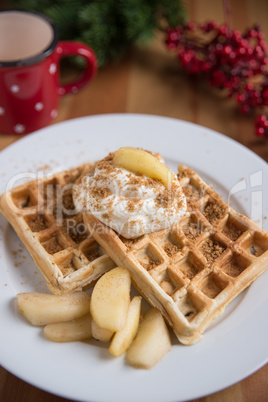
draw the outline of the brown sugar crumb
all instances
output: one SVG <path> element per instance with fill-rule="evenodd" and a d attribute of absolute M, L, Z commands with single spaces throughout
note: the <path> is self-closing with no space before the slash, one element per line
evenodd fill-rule
<path fill-rule="evenodd" d="M 103 160 L 111 162 L 113 160 L 114 156 L 114 152 L 109 152 L 109 153 Z"/>
<path fill-rule="evenodd" d="M 198 189 L 195 187 L 189 185 L 184 187 L 183 186 L 183 191 L 186 197 L 187 201 L 188 202 L 186 203 L 193 204 L 201 198 L 203 197 L 204 193 L 203 189 Z"/>
<path fill-rule="evenodd" d="M 190 224 L 189 224 L 184 231 L 185 236 L 190 240 L 194 240 L 201 232 L 200 227 L 199 229 L 196 225 Z"/>
<path fill-rule="evenodd" d="M 211 224 L 215 224 L 216 222 L 222 218 L 223 218 L 226 213 L 227 209 L 226 206 L 222 205 L 216 202 L 208 202 L 204 209 L 203 214 L 206 218 Z"/>
<path fill-rule="evenodd" d="M 225 226 L 222 232 L 222 233 L 233 241 L 236 241 L 242 234 L 243 232 L 244 231 L 234 226 L 228 227 L 229 226 Z"/>
<path fill-rule="evenodd" d="M 136 210 L 140 207 L 142 207 L 142 201 L 128 199 L 127 202 L 127 208 L 128 212 L 131 212 L 138 211 Z"/>
<path fill-rule="evenodd" d="M 192 187 L 188 186 L 184 186 L 186 187 L 183 187 L 183 191 L 185 195 L 187 198 L 191 198 L 193 194 L 193 190 Z"/>
<path fill-rule="evenodd" d="M 169 203 L 169 194 L 166 190 L 164 191 L 156 197 L 156 204 L 160 207 L 167 208 Z"/>
<path fill-rule="evenodd" d="M 173 256 L 180 251 L 181 247 L 179 245 L 173 244 L 167 244 L 164 246 L 164 250 L 169 257 L 172 257 Z"/>
<path fill-rule="evenodd" d="M 129 178 L 129 180 L 128 184 L 131 186 L 136 186 L 140 185 L 141 178 L 139 177 L 133 177 L 133 175 L 129 174 L 128 173 L 127 178 Z"/>
<path fill-rule="evenodd" d="M 193 241 L 198 235 L 204 231 L 207 231 L 207 229 L 208 228 L 204 227 L 203 223 L 199 221 L 194 221 L 190 220 L 186 223 L 188 224 L 182 226 L 182 230 L 187 239 L 191 240 Z"/>
<path fill-rule="evenodd" d="M 92 189 L 92 194 L 96 197 L 100 198 L 98 199 L 103 199 L 109 196 L 110 194 L 111 196 L 111 191 L 107 188 L 96 188 Z"/>
<path fill-rule="evenodd" d="M 215 242 L 211 239 L 209 238 L 203 243 L 201 247 L 201 251 L 205 257 L 208 263 L 210 264 L 218 257 L 222 254 L 225 249 L 222 245 L 217 242 Z"/>
<path fill-rule="evenodd" d="M 28 222 L 28 224 L 30 228 L 33 232 L 39 232 L 46 229 L 48 226 L 43 215 L 37 215 L 35 218 Z"/>
<path fill-rule="evenodd" d="M 191 280 L 191 279 L 195 277 L 195 276 L 199 271 L 197 267 L 192 263 L 188 260 L 184 261 L 186 262 L 183 262 L 178 266 L 180 270 L 183 274 L 186 277 Z"/>
<path fill-rule="evenodd" d="M 135 173 L 135 175 L 134 177 L 134 173 L 131 173 L 127 175 L 128 181 L 128 185 L 131 186 L 138 188 L 143 185 L 150 188 L 156 188 L 160 186 L 162 187 L 162 184 L 160 184 L 159 180 L 145 176 L 141 175 L 142 174 Z"/>
<path fill-rule="evenodd" d="M 119 236 L 120 240 L 124 243 L 128 250 L 141 239 L 142 236 L 140 236 L 136 238 L 132 239 L 128 239 L 122 236 Z"/>
<path fill-rule="evenodd" d="M 117 171 L 116 166 L 110 163 L 111 160 L 109 159 L 109 160 L 105 158 L 105 159 L 99 161 L 95 163 L 95 168 L 102 170 L 104 170 L 108 173 L 116 172 Z M 107 156 L 109 157 L 109 155 Z"/>
<path fill-rule="evenodd" d="M 191 169 L 187 168 L 183 170 L 179 172 L 178 171 L 177 178 L 178 176 L 178 180 L 183 180 L 181 179 L 186 178 L 190 176 L 193 172 Z"/>
<path fill-rule="evenodd" d="M 150 259 L 145 262 L 140 262 L 140 263 L 146 270 L 150 270 L 156 267 L 156 266 L 160 264 L 160 261 L 158 260 L 154 260 Z"/>
<path fill-rule="evenodd" d="M 54 254 L 62 250 L 64 250 L 63 249 L 55 237 L 44 243 L 42 244 L 46 251 L 50 254 Z"/>
<path fill-rule="evenodd" d="M 129 200 L 128 199 L 127 205 L 127 209 L 129 212 L 133 212 L 135 211 L 137 207 L 137 203 L 135 201 Z"/>
<path fill-rule="evenodd" d="M 166 188 L 157 196 L 155 200 L 158 207 L 168 208 L 170 204 L 174 199 L 178 198 L 178 202 L 177 207 L 179 210 L 182 206 L 183 202 L 183 200 L 177 197 L 181 195 L 182 194 L 178 194 L 178 189 L 176 188 L 177 187 L 173 185 L 169 188 Z"/>

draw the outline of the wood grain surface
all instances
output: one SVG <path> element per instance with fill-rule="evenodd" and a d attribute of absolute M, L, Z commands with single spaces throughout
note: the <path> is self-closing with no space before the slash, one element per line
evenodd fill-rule
<path fill-rule="evenodd" d="M 99 71 L 93 82 L 76 94 L 62 97 L 58 116 L 54 123 L 78 117 L 106 113 L 142 113 L 174 117 L 203 125 L 222 133 L 240 142 L 268 162 L 268 140 L 259 138 L 254 135 L 253 117 L 240 114 L 234 100 L 226 98 L 218 91 L 209 87 L 207 83 L 197 78 L 191 78 L 181 70 L 175 56 L 168 51 L 163 43 L 163 35 L 157 35 L 156 39 L 149 46 L 142 48 L 133 47 L 124 59 L 117 63 L 110 64 Z M 268 364 L 244 380 L 218 393 L 195 400 L 194 402 L 268 402 Z M 0 367 L 0 402 L 62 402 L 67 400 L 43 391 L 26 383 Z M 268 41 L 268 0 L 230 0 L 231 12 L 230 23 L 233 28 L 243 30 L 256 22 L 260 24 Z M 187 0 L 186 5 L 189 20 L 200 22 L 211 20 L 224 22 L 224 15 L 222 1 L 218 0 Z M 12 135 L 8 136 L 0 135 L 0 149 L 3 149 L 20 138 Z M 64 81 L 69 80 L 77 74 L 71 67 L 65 67 L 62 72 Z"/>

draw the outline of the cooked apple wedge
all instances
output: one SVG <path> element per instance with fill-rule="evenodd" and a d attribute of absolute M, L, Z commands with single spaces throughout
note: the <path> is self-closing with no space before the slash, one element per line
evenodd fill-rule
<path fill-rule="evenodd" d="M 112 337 L 114 333 L 114 332 L 108 329 L 102 328 L 93 320 L 92 319 L 91 324 L 92 337 L 97 340 L 104 342 L 109 342 Z"/>
<path fill-rule="evenodd" d="M 86 316 L 71 321 L 51 324 L 46 325 L 44 328 L 44 333 L 47 339 L 56 342 L 66 342 L 81 341 L 86 340 L 91 338 L 91 319 L 90 314 L 84 315 Z"/>
<path fill-rule="evenodd" d="M 123 147 L 114 152 L 113 163 L 135 173 L 140 174 L 156 179 L 160 181 L 168 188 L 170 187 L 174 177 L 174 173 L 163 163 L 158 159 L 150 153 L 143 150 L 130 147 Z"/>
<path fill-rule="evenodd" d="M 110 353 L 115 356 L 119 356 L 126 352 L 133 340 L 137 332 L 139 323 L 141 304 L 141 296 L 135 296 L 130 303 L 130 304 L 127 316 L 126 325 L 114 335 L 109 348 Z"/>
<path fill-rule="evenodd" d="M 113 332 L 115 332 L 123 328 L 125 325 L 130 302 L 130 294 L 131 278 L 127 269 L 123 267 L 116 267 L 103 275 L 97 282 L 93 290 L 91 297 L 90 311 L 93 319 L 99 327 L 107 329 Z"/>
<path fill-rule="evenodd" d="M 41 326 L 49 324 L 70 321 L 90 313 L 90 295 L 83 291 L 77 292 L 68 295 L 58 296 L 50 294 L 36 293 L 21 293 L 17 294 L 18 307 L 21 314 L 32 324 L 37 326 Z"/>
<path fill-rule="evenodd" d="M 160 312 L 156 308 L 151 308 L 146 313 L 142 322 L 139 327 L 137 335 L 133 342 L 127 351 L 126 356 L 127 362 L 131 365 L 138 368 L 150 369 L 152 367 L 165 357 L 171 348 L 170 335 L 164 320 Z"/>

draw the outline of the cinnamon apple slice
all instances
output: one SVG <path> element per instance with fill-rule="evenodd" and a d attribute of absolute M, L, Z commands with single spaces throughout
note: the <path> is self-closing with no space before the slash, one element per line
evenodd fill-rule
<path fill-rule="evenodd" d="M 126 169 L 137 174 L 141 174 L 151 178 L 161 181 L 168 189 L 171 185 L 174 177 L 174 173 L 163 163 L 149 152 L 140 149 L 129 147 L 123 147 L 114 152 L 113 163 Z"/>

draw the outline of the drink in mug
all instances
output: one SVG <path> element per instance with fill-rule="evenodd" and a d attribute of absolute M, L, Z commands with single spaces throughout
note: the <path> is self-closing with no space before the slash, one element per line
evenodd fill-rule
<path fill-rule="evenodd" d="M 0 12 L 0 134 L 22 134 L 31 132 L 48 125 L 57 115 L 60 96 L 72 92 L 76 92 L 91 80 L 97 68 L 97 62 L 93 51 L 89 47 L 82 43 L 74 41 L 59 41 L 57 30 L 53 22 L 43 15 L 26 11 L 9 10 Z M 81 76 L 75 81 L 66 85 L 60 85 L 59 80 L 59 65 L 61 57 L 79 55 L 85 59 L 86 65 Z"/>

